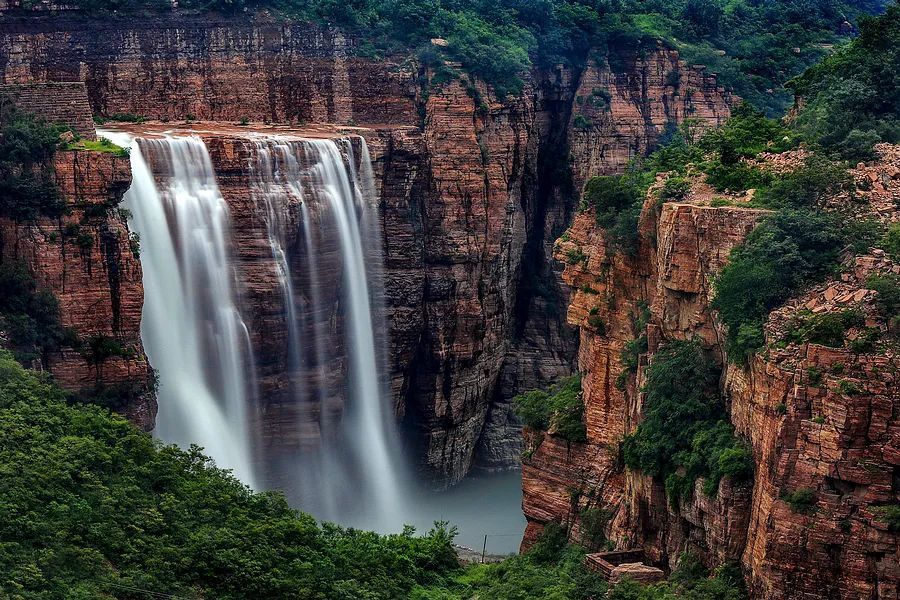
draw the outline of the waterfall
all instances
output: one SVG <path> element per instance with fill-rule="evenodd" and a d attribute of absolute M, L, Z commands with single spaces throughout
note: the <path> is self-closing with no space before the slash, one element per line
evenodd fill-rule
<path fill-rule="evenodd" d="M 288 387 L 287 393 L 296 410 L 296 448 L 266 448 L 266 397 L 262 395 L 251 339 L 258 340 L 259 330 L 251 336 L 242 316 L 238 281 L 247 282 L 240 261 L 233 257 L 230 211 L 219 189 L 209 153 L 199 136 L 133 140 L 123 135 L 104 135 L 131 147 L 133 182 L 125 201 L 132 213 L 131 226 L 140 236 L 145 295 L 141 334 L 148 357 L 159 377 L 159 411 L 155 436 L 184 447 L 194 444 L 253 488 L 283 487 L 294 504 L 320 518 L 381 531 L 398 531 L 405 513 L 406 481 L 395 419 L 386 384 L 387 329 L 384 314 L 380 216 L 368 148 L 363 139 L 309 140 L 269 137 L 247 140 L 251 214 L 241 215 L 260 225 L 270 250 L 275 296 L 281 299 L 286 345 L 283 362 L 270 366 Z M 255 315 L 244 314 L 251 329 Z"/>
<path fill-rule="evenodd" d="M 210 157 L 204 143 L 195 136 L 138 141 L 131 149 L 133 183 L 124 200 L 133 215 L 132 226 L 141 239 L 145 297 L 141 329 L 142 340 L 149 359 L 159 377 L 158 412 L 155 435 L 185 448 L 197 444 L 222 467 L 232 469 L 238 478 L 255 487 L 250 426 L 255 384 L 250 367 L 253 361 L 248 332 L 238 308 L 230 250 L 229 211 L 217 185 Z"/>
<path fill-rule="evenodd" d="M 319 405 L 318 429 L 322 440 L 318 452 L 301 457 L 295 466 L 304 487 L 299 493 L 301 504 L 319 515 L 342 522 L 385 530 L 399 527 L 402 479 L 395 421 L 384 386 L 385 324 L 383 319 L 381 242 L 369 153 L 362 137 L 359 170 L 350 140 L 296 140 L 268 138 L 254 142 L 253 153 L 254 192 L 259 210 L 265 217 L 274 259 L 285 254 L 284 215 L 299 211 L 298 250 L 306 258 L 299 267 L 305 274 L 303 323 L 296 323 L 297 330 L 306 332 L 306 339 L 291 335 L 289 343 L 301 345 L 288 354 L 305 356 L 318 390 L 295 390 L 298 403 L 311 400 Z M 342 293 L 341 304 L 347 325 L 343 341 L 349 364 L 346 405 L 338 423 L 335 409 L 321 405 L 329 400 L 326 373 L 337 343 L 323 316 L 330 311 L 320 293 L 321 282 L 335 279 L 328 266 L 318 263 L 318 245 L 336 238 L 340 256 Z M 289 304 L 294 295 L 294 280 L 301 279 L 284 260 L 284 278 L 279 278 L 283 296 Z M 287 318 L 297 318 L 294 307 L 286 307 Z"/>

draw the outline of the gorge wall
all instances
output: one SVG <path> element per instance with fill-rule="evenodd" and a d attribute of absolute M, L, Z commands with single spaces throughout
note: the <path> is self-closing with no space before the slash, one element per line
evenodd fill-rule
<path fill-rule="evenodd" d="M 143 429 L 152 430 L 156 409 L 153 375 L 141 345 L 140 327 L 143 299 L 142 274 L 137 247 L 117 206 L 131 182 L 129 158 L 101 152 L 76 150 L 57 152 L 53 164 L 57 185 L 67 207 L 67 214 L 57 219 L 42 218 L 30 224 L 0 218 L 0 260 L 23 262 L 34 274 L 40 287 L 52 292 L 59 302 L 61 325 L 74 331 L 79 340 L 79 347 L 66 347 L 50 354 L 46 365 L 61 385 L 72 392 L 99 391 L 109 399 L 111 407 L 121 412 Z M 91 341 L 107 337 L 119 345 L 122 351 L 95 362 L 89 354 Z"/>
<path fill-rule="evenodd" d="M 745 367 L 724 360 L 724 332 L 710 308 L 712 277 L 722 268 L 731 248 L 742 241 L 766 212 L 741 206 L 747 198 L 731 198 L 727 206 L 710 206 L 711 188 L 696 182 L 685 201 L 660 204 L 652 187 L 640 219 L 640 247 L 634 258 L 613 251 L 591 212 L 581 213 L 558 243 L 555 255 L 567 263 L 562 277 L 573 291 L 567 319 L 580 330 L 579 362 L 588 442 L 571 443 L 551 434 L 529 431 L 523 470 L 524 508 L 528 523 L 523 547 L 529 547 L 550 520 L 570 525 L 573 539 L 581 539 L 583 509 L 597 506 L 610 512 L 604 533 L 618 549 L 640 549 L 650 562 L 672 567 L 682 552 L 689 550 L 711 567 L 727 562 L 741 563 L 753 598 L 896 598 L 900 584 L 899 536 L 878 516 L 877 507 L 900 501 L 897 357 L 891 346 L 866 351 L 782 342 L 787 322 L 804 309 L 820 314 L 855 308 L 864 312 L 867 327 L 888 327 L 875 313 L 867 280 L 870 274 L 900 271 L 880 250 L 845 262 L 840 276 L 808 291 L 771 315 L 766 327 L 767 347 Z M 754 484 L 737 485 L 726 478 L 713 496 L 706 496 L 698 479 L 689 500 L 672 503 L 661 481 L 624 467 L 620 442 L 641 423 L 647 367 L 663 342 L 697 338 L 724 370 L 720 384 L 738 433 L 751 443 L 755 468 Z M 883 147 L 880 162 L 853 171 L 862 191 L 856 200 L 876 219 L 895 221 L 900 185 L 896 148 Z M 640 355 L 636 372 L 628 372 L 621 354 L 627 343 L 646 335 L 647 350 Z M 809 511 L 792 508 L 788 496 L 799 490 L 807 490 L 813 499 Z"/>
<path fill-rule="evenodd" d="M 680 62 L 676 53 L 660 47 L 645 55 L 590 60 L 585 68 L 533 73 L 521 98 L 497 99 L 486 86 L 459 78 L 433 86 L 426 71 L 405 57 L 371 60 L 356 55 L 355 42 L 334 31 L 258 17 L 238 20 L 191 17 L 147 19 L 138 26 L 118 20 L 95 21 L 50 16 L 6 19 L 0 25 L 0 80 L 6 83 L 84 81 L 95 114 L 134 114 L 157 120 L 252 121 L 343 124 L 335 133 L 365 136 L 372 150 L 383 210 L 387 305 L 391 326 L 391 387 L 396 406 L 418 447 L 424 467 L 438 485 L 459 481 L 474 464 L 489 470 L 517 465 L 521 448 L 518 422 L 510 410 L 510 398 L 520 391 L 543 386 L 573 371 L 577 341 L 565 319 L 566 292 L 556 283 L 551 245 L 568 224 L 585 177 L 621 170 L 631 157 L 648 149 L 688 115 L 713 125 L 727 117 L 732 100 L 713 77 Z M 262 256 L 265 230 L 248 205 L 247 152 L 226 136 L 210 141 L 210 152 L 221 171 L 223 194 L 231 204 L 241 260 Z M 265 290 L 273 275 L 262 268 L 244 289 L 264 332 L 277 331 L 281 307 Z M 259 360 L 273 375 L 262 382 L 274 408 L 285 383 L 275 374 L 284 351 L 277 334 L 261 336 Z M 273 408 L 271 436 L 300 442 L 297 433 L 284 428 L 290 412 Z M 197 124 L 196 130 L 216 130 L 216 125 Z"/>

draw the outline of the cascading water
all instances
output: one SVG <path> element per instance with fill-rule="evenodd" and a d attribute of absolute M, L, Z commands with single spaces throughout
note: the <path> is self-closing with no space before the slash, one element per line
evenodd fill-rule
<path fill-rule="evenodd" d="M 338 423 L 336 411 L 324 405 L 329 394 L 320 390 L 295 390 L 298 403 L 312 401 L 319 409 L 320 446 L 317 451 L 299 457 L 295 465 L 302 488 L 295 491 L 303 506 L 323 517 L 382 530 L 395 529 L 401 525 L 401 470 L 394 419 L 384 390 L 383 351 L 384 326 L 381 307 L 381 262 L 380 237 L 374 229 L 378 222 L 367 147 L 360 137 L 362 167 L 356 170 L 353 146 L 348 140 L 293 140 L 270 138 L 255 142 L 253 156 L 254 190 L 258 209 L 265 215 L 273 257 L 285 256 L 284 215 L 299 209 L 304 262 L 299 270 L 305 274 L 303 323 L 296 324 L 308 337 L 290 336 L 290 343 L 303 346 L 290 351 L 291 355 L 305 357 L 320 387 L 326 385 L 324 373 L 335 347 L 334 332 L 322 316 L 330 311 L 319 294 L 321 282 L 333 276 L 319 263 L 317 247 L 326 239 L 337 238 L 342 270 L 343 297 L 340 303 L 348 326 L 343 337 L 349 360 L 348 400 Z M 293 281 L 300 278 L 284 259 L 282 294 L 289 304 L 294 297 Z M 297 314 L 293 307 L 286 307 L 287 315 Z"/>
<path fill-rule="evenodd" d="M 157 437 L 181 446 L 198 445 L 222 467 L 231 469 L 244 482 L 255 487 L 250 426 L 255 384 L 252 374 L 253 359 L 248 333 L 240 314 L 233 279 L 228 208 L 219 191 L 209 154 L 203 142 L 195 136 L 137 141 L 131 149 L 133 182 L 125 200 L 133 215 L 132 226 L 141 237 L 145 296 L 141 332 L 146 352 L 159 377 Z"/>

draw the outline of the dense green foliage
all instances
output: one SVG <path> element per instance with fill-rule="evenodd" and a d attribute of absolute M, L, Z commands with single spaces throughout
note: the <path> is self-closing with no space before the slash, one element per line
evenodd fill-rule
<path fill-rule="evenodd" d="M 607 230 L 610 250 L 617 250 L 629 255 L 634 255 L 638 248 L 638 222 L 646 189 L 649 184 L 648 171 L 633 169 L 623 175 L 592 177 L 586 184 L 583 194 L 582 209 L 594 208 L 597 224 Z"/>
<path fill-rule="evenodd" d="M 42 216 L 56 217 L 63 213 L 64 204 L 56 185 L 50 162 L 56 151 L 63 128 L 45 122 L 17 109 L 9 99 L 0 94 L 0 184 L 0 216 L 19 221 L 30 221 Z"/>
<path fill-rule="evenodd" d="M 724 565 L 711 574 L 693 555 L 683 553 L 668 582 L 647 586 L 627 580 L 609 588 L 599 575 L 584 567 L 584 549 L 566 544 L 565 528 L 549 522 L 536 545 L 529 552 L 497 564 L 475 565 L 453 579 L 449 584 L 419 588 L 410 596 L 412 600 L 545 600 L 745 600 L 746 594 L 739 568 Z"/>
<path fill-rule="evenodd" d="M 825 54 L 821 44 L 839 41 L 844 18 L 880 11 L 884 0 L 658 0 L 355 0 L 346 3 L 333 0 L 180 0 L 178 9 L 232 13 L 269 9 L 294 18 L 334 24 L 363 37 L 362 52 L 377 53 L 416 49 L 429 61 L 443 56 L 462 63 L 466 70 L 494 84 L 501 93 L 521 90 L 521 74 L 532 65 L 583 64 L 590 50 L 609 56 L 613 69 L 625 68 L 623 58 L 653 49 L 660 42 L 680 50 L 687 62 L 708 65 L 723 83 L 756 106 L 779 114 L 792 99 L 782 85 Z M 71 3 L 91 12 L 169 11 L 172 3 L 162 0 L 75 0 Z M 446 49 L 430 47 L 428 41 L 436 36 L 448 40 Z"/>
<path fill-rule="evenodd" d="M 515 409 L 525 425 L 533 429 L 544 431 L 551 430 L 553 434 L 572 442 L 582 442 L 586 440 L 586 429 L 584 423 L 584 406 L 581 394 L 581 375 L 575 375 L 559 383 L 548 391 L 540 390 L 533 390 L 518 396 L 513 400 Z"/>
<path fill-rule="evenodd" d="M 861 312 L 855 309 L 848 309 L 843 311 L 815 314 L 807 310 L 803 310 L 797 313 L 788 323 L 785 335 L 787 341 L 800 344 L 807 342 L 833 347 L 843 347 L 847 330 L 853 327 L 862 327 L 865 323 L 865 317 Z"/>
<path fill-rule="evenodd" d="M 740 362 L 746 361 L 764 343 L 763 324 L 770 311 L 789 298 L 803 286 L 818 280 L 832 271 L 836 265 L 843 238 L 835 218 L 828 214 L 802 210 L 785 210 L 766 219 L 748 236 L 743 244 L 733 249 L 728 263 L 714 283 L 715 295 L 713 306 L 728 329 L 727 345 L 730 359 Z"/>
<path fill-rule="evenodd" d="M 8 337 L 8 345 L 14 351 L 16 358 L 24 363 L 46 358 L 47 353 L 58 348 L 64 344 L 75 344 L 74 336 L 60 325 L 58 303 L 53 294 L 38 289 L 37 283 L 25 265 L 19 262 L 2 262 L 0 266 L 0 330 L 4 331 Z"/>
<path fill-rule="evenodd" d="M 428 585 L 457 570 L 455 554 L 450 545 L 453 532 L 440 525 L 423 538 L 409 533 L 387 536 L 316 524 L 312 518 L 290 509 L 281 494 L 253 493 L 229 474 L 216 468 L 196 448 L 188 452 L 160 446 L 123 419 L 93 405 L 68 405 L 61 390 L 36 374 L 25 370 L 7 353 L 0 353 L 0 514 L 0 595 L 12 598 L 89 598 L 138 597 L 133 590 L 140 589 L 187 598 L 265 598 L 292 597 L 351 600 L 405 597 L 414 585 Z"/>
<path fill-rule="evenodd" d="M 894 143 L 900 141 L 900 5 L 895 3 L 890 6 L 884 16 L 876 19 L 863 19 L 860 24 L 861 34 L 857 39 L 820 63 L 792 82 L 794 90 L 805 99 L 805 105 L 798 119 L 798 127 L 809 137 L 849 158 L 870 158 L 873 144 L 882 141 Z"/>
<path fill-rule="evenodd" d="M 673 501 L 689 494 L 697 477 L 706 477 L 706 494 L 714 493 L 722 476 L 729 476 L 738 482 L 752 478 L 752 462 L 748 448 L 734 436 L 733 427 L 727 422 L 724 404 L 718 395 L 716 371 L 696 341 L 676 341 L 663 346 L 654 356 L 648 369 L 645 387 L 644 419 L 635 431 L 624 439 L 623 450 L 625 464 L 646 474 L 665 478 L 667 488 Z"/>
<path fill-rule="evenodd" d="M 800 514 L 811 514 L 815 509 L 816 499 L 816 495 L 814 490 L 807 488 L 801 488 L 785 494 L 782 499 L 787 502 L 792 512 Z"/>

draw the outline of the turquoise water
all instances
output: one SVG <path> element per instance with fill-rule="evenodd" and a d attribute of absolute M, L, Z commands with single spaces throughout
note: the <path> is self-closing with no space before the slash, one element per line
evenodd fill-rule
<path fill-rule="evenodd" d="M 484 540 L 484 534 L 488 535 L 486 550 L 488 554 L 502 554 L 517 553 L 526 524 L 522 509 L 521 472 L 517 470 L 494 474 L 472 475 L 448 490 L 440 492 L 420 491 L 413 504 L 415 512 L 406 521 L 416 527 L 418 531 L 427 531 L 435 520 L 446 520 L 460 529 L 455 543 L 481 551 Z"/>

